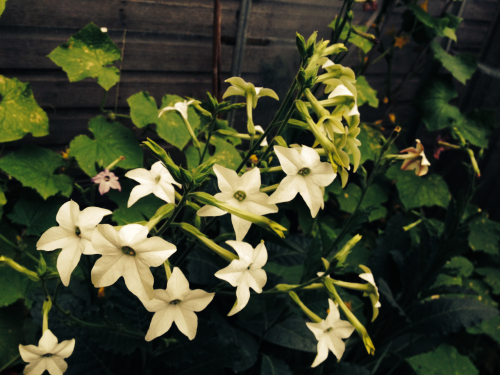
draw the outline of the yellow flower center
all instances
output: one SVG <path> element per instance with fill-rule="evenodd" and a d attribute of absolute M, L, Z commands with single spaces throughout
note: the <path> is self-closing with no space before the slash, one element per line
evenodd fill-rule
<path fill-rule="evenodd" d="M 234 198 L 235 198 L 239 201 L 244 201 L 246 198 L 246 193 L 242 191 L 238 191 L 234 194 Z"/>

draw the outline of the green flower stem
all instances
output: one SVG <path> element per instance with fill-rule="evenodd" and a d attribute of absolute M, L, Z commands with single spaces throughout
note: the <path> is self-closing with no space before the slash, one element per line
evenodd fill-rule
<path fill-rule="evenodd" d="M 266 173 L 270 173 L 283 171 L 283 170 L 281 166 L 275 166 L 277 167 L 265 168 L 260 168 L 261 174 Z"/>
<path fill-rule="evenodd" d="M 166 274 L 167 282 L 170 278 L 172 273 L 171 271 L 170 264 L 168 260 L 169 259 L 165 260 L 164 265 L 165 270 Z"/>
<path fill-rule="evenodd" d="M 438 145 L 444 146 L 452 149 L 456 149 L 458 150 L 462 149 L 462 147 L 458 145 L 448 143 L 448 142 L 441 141 L 437 141 Z"/>
<path fill-rule="evenodd" d="M 372 341 L 365 328 L 359 321 L 349 308 L 345 304 L 339 295 L 334 286 L 333 280 L 328 278 L 323 278 L 322 281 L 330 298 L 336 302 L 337 302 L 349 321 L 354 327 L 362 339 L 369 354 L 374 355 L 375 351 L 375 348 Z"/>
<path fill-rule="evenodd" d="M 104 108 L 107 98 L 108 94 L 108 91 L 105 90 L 104 93 L 103 98 L 101 102 L 100 107 L 101 112 L 105 113 L 109 113 L 112 111 L 106 110 Z"/>
<path fill-rule="evenodd" d="M 43 304 L 42 312 L 43 316 L 43 321 L 42 332 L 45 332 L 47 329 L 48 331 L 48 317 L 50 310 L 52 306 L 52 301 L 49 295 L 48 297 L 48 294 Z"/>
<path fill-rule="evenodd" d="M 291 117 L 295 110 L 295 106 L 293 104 L 289 109 L 283 121 L 279 126 L 278 130 L 275 135 L 273 139 L 268 143 L 269 145 L 266 149 L 264 153 L 259 159 L 260 161 L 265 160 L 268 155 L 273 149 L 273 144 L 277 137 L 282 135 L 281 134 L 286 130 L 286 128 Z M 297 98 L 301 97 L 304 91 L 304 89 L 300 89 Z M 258 143 L 260 144 L 260 139 Z"/>
<path fill-rule="evenodd" d="M 330 247 L 328 259 L 333 259 L 333 252 L 341 241 L 342 241 L 347 234 L 349 226 L 351 222 L 360 208 L 363 202 L 367 192 L 374 180 L 374 178 L 378 173 L 382 161 L 385 153 L 398 136 L 401 129 L 397 126 L 391 134 L 389 138 L 382 147 L 380 152 L 377 156 L 372 173 L 371 173 L 365 186 L 363 187 L 361 195 L 357 205 L 353 212 L 346 221 L 342 228 L 341 232 L 338 236 L 334 241 Z"/>
<path fill-rule="evenodd" d="M 188 196 L 190 191 L 186 189 L 184 196 L 183 196 L 178 204 L 175 208 L 174 211 L 157 232 L 157 236 L 161 236 L 168 228 L 173 221 L 184 206 L 186 205 L 187 197 Z"/>
<path fill-rule="evenodd" d="M 313 312 L 301 301 L 296 293 L 292 291 L 293 292 L 289 292 L 289 294 L 292 299 L 302 310 L 313 322 L 318 323 L 322 321 L 322 319 Z"/>
<path fill-rule="evenodd" d="M 38 275 L 34 272 L 29 270 L 23 266 L 22 266 L 10 258 L 4 256 L 0 256 L 0 262 L 4 262 L 8 265 L 15 270 L 28 276 L 31 280 L 35 281 L 39 281 L 39 279 Z"/>
<path fill-rule="evenodd" d="M 424 219 L 421 219 L 417 220 L 417 221 L 413 223 L 403 227 L 404 231 L 408 231 L 420 224 L 423 220 Z"/>
<path fill-rule="evenodd" d="M 236 259 L 238 259 L 238 256 L 216 244 L 216 243 L 203 234 L 197 229 L 191 225 L 186 223 L 172 223 L 172 227 L 177 227 L 196 240 L 200 242 L 206 247 L 227 261 L 231 262 Z"/>
<path fill-rule="evenodd" d="M 199 153 L 200 159 L 201 161 L 201 146 L 188 120 L 181 116 L 182 117 L 188 131 L 193 141 L 193 145 L 197 148 Z"/>
<path fill-rule="evenodd" d="M 353 290 L 363 291 L 364 292 L 371 293 L 374 291 L 374 287 L 370 284 L 353 283 L 341 281 L 339 280 L 331 279 L 332 283 L 341 287 Z"/>
<path fill-rule="evenodd" d="M 279 121 L 286 107 L 288 107 L 290 101 L 297 86 L 296 76 L 291 86 L 286 95 L 286 96 L 279 109 L 276 113 L 271 122 L 267 128 L 254 145 L 249 150 L 240 164 L 236 170 L 237 173 L 245 166 L 250 156 L 254 154 L 256 150 L 260 145 L 260 144 L 267 136 Z"/>
<path fill-rule="evenodd" d="M 19 246 L 15 244 L 9 240 L 4 236 L 1 233 L 0 235 L 0 239 L 2 240 L 10 246 L 17 250 L 20 250 Z"/>
<path fill-rule="evenodd" d="M 273 184 L 275 185 L 268 186 L 264 188 L 260 189 L 260 192 L 266 193 L 273 192 L 278 188 L 279 184 Z"/>
<path fill-rule="evenodd" d="M 212 136 L 213 130 L 217 121 L 217 115 L 218 114 L 214 113 L 209 127 L 209 130 L 206 143 L 201 156 L 200 159 L 199 165 L 203 163 L 205 155 L 206 155 L 210 141 Z"/>

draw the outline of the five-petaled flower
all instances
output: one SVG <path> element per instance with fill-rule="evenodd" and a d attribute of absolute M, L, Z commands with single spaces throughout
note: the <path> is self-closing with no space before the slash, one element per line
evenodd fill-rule
<path fill-rule="evenodd" d="M 140 185 L 134 187 L 131 192 L 128 202 L 128 207 L 131 206 L 141 198 L 152 193 L 159 198 L 169 203 L 175 203 L 175 188 L 171 185 L 176 185 L 180 187 L 182 186 L 175 181 L 167 169 L 158 161 L 152 165 L 151 170 L 149 171 L 143 168 L 134 169 L 126 173 L 125 176 L 140 183 Z"/>
<path fill-rule="evenodd" d="M 373 286 L 373 292 L 365 292 L 363 296 L 369 296 L 372 304 L 373 309 L 373 313 L 372 320 L 373 322 L 379 314 L 379 308 L 381 307 L 381 303 L 379 301 L 380 297 L 379 295 L 378 288 L 375 283 L 373 275 L 370 269 L 362 264 L 358 266 L 366 272 L 361 274 L 358 276 Z"/>
<path fill-rule="evenodd" d="M 145 339 L 149 341 L 166 333 L 171 327 L 174 322 L 179 330 L 191 340 L 193 340 L 197 332 L 198 320 L 195 312 L 199 312 L 206 308 L 213 298 L 216 293 L 208 293 L 200 289 L 192 290 L 189 287 L 189 282 L 179 268 L 175 267 L 169 279 L 165 290 L 154 290 L 154 298 L 149 301 L 142 301 L 148 311 L 155 312 Z"/>
<path fill-rule="evenodd" d="M 158 237 L 147 238 L 148 232 L 148 227 L 137 224 L 124 225 L 119 231 L 109 224 L 97 225 L 92 238 L 92 243 L 96 252 L 103 255 L 95 264 L 91 272 L 92 282 L 96 288 L 109 286 L 113 284 L 122 276 L 128 289 L 142 300 L 149 300 L 154 297 L 153 286 L 154 279 L 149 267 L 158 267 L 176 251 L 176 246 Z"/>
<path fill-rule="evenodd" d="M 341 340 L 348 338 L 352 334 L 355 329 L 349 321 L 344 321 L 340 319 L 340 315 L 337 304 L 336 304 L 329 298 L 329 312 L 327 318 L 318 323 L 307 322 L 306 325 L 311 330 L 318 341 L 317 348 L 318 353 L 311 367 L 316 367 L 326 359 L 328 355 L 328 351 L 331 350 L 338 360 L 340 360 L 345 350 L 345 343 Z"/>
<path fill-rule="evenodd" d="M 236 294 L 237 298 L 236 302 L 227 316 L 233 315 L 242 310 L 247 304 L 250 298 L 250 287 L 257 293 L 262 293 L 262 287 L 266 284 L 267 278 L 266 272 L 261 268 L 266 264 L 268 257 L 267 250 L 264 243 L 260 243 L 255 249 L 248 243 L 237 241 L 226 241 L 227 244 L 234 248 L 240 259 L 234 260 L 226 267 L 215 273 L 215 276 L 230 283 L 233 287 L 237 287 Z"/>
<path fill-rule="evenodd" d="M 416 139 L 417 144 L 416 148 L 412 147 L 401 150 L 399 154 L 407 152 L 405 155 L 399 155 L 395 158 L 400 159 L 405 159 L 401 167 L 402 170 L 415 170 L 415 174 L 418 176 L 423 176 L 427 174 L 430 163 L 425 155 L 424 148 L 420 141 L 421 140 Z"/>
<path fill-rule="evenodd" d="M 82 254 L 89 255 L 96 254 L 91 242 L 93 231 L 103 218 L 103 217 L 112 213 L 111 211 L 96 207 L 89 207 L 80 212 L 78 203 L 70 200 L 61 206 L 56 216 L 56 220 L 60 226 L 48 229 L 41 237 L 37 243 L 37 250 L 52 251 L 61 248 L 62 250 L 57 259 L 57 268 L 62 282 L 65 286 L 69 285 L 71 274 L 78 264 Z"/>
<path fill-rule="evenodd" d="M 52 375 L 61 375 L 67 370 L 68 366 L 64 359 L 69 357 L 73 352 L 75 345 L 75 339 L 63 341 L 59 343 L 55 335 L 47 328 L 43 333 L 38 346 L 32 345 L 19 345 L 20 354 L 23 360 L 29 363 L 24 370 L 24 374 L 29 375 L 41 375 L 46 370 Z"/>
<path fill-rule="evenodd" d="M 291 201 L 299 193 L 300 193 L 310 210 L 312 217 L 315 218 L 320 209 L 324 207 L 323 193 L 321 188 L 330 185 L 336 176 L 332 166 L 326 162 L 321 162 L 318 153 L 312 148 L 305 146 L 293 148 L 286 148 L 279 146 L 273 146 L 282 167 L 287 176 L 283 179 L 275 192 L 270 197 L 268 203 L 278 203 Z"/>
<path fill-rule="evenodd" d="M 111 189 L 116 189 L 121 191 L 121 186 L 119 182 L 118 183 L 119 178 L 112 172 L 107 169 L 105 169 L 99 173 L 91 179 L 94 183 L 99 184 L 99 191 L 102 196 Z"/>
<path fill-rule="evenodd" d="M 213 196 L 215 199 L 228 204 L 236 208 L 244 210 L 257 215 L 263 215 L 278 212 L 277 206 L 268 202 L 269 197 L 264 193 L 260 192 L 261 178 L 259 169 L 255 168 L 245 173 L 239 177 L 234 170 L 228 169 L 216 164 L 213 168 L 218 180 L 218 185 L 221 192 Z M 235 215 L 230 215 L 236 236 L 237 241 L 242 241 L 249 229 L 252 223 Z M 221 216 L 227 213 L 216 207 L 207 205 L 201 208 L 197 213 L 200 216 Z"/>
<path fill-rule="evenodd" d="M 185 100 L 182 102 L 178 102 L 173 105 L 175 106 L 168 106 L 161 109 L 158 116 L 159 117 L 165 113 L 171 111 L 177 111 L 180 113 L 184 120 L 188 121 L 188 111 L 189 105 L 193 104 L 196 100 Z"/>

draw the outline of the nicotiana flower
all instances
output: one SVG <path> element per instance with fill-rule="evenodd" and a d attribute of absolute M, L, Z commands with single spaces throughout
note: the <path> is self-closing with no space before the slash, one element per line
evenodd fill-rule
<path fill-rule="evenodd" d="M 103 217 L 112 213 L 111 211 L 96 207 L 89 207 L 80 212 L 78 203 L 70 200 L 61 206 L 56 216 L 56 220 L 60 226 L 53 227 L 44 232 L 37 243 L 37 250 L 52 251 L 60 248 L 62 250 L 57 259 L 57 268 L 62 282 L 65 286 L 69 285 L 71 274 L 76 267 L 81 257 L 82 253 L 86 255 L 96 254 L 91 242 L 93 232 L 96 227 L 101 221 Z"/>
<path fill-rule="evenodd" d="M 420 141 L 421 140 L 416 139 L 417 146 L 416 148 L 412 147 L 401 150 L 400 153 L 407 153 L 404 155 L 399 155 L 395 158 L 400 159 L 405 159 L 401 167 L 402 170 L 415 170 L 415 174 L 418 176 L 423 176 L 427 174 L 430 163 L 425 155 L 424 148 Z"/>
<path fill-rule="evenodd" d="M 328 355 L 328 351 L 331 350 L 338 360 L 340 360 L 345 350 L 345 343 L 341 340 L 348 338 L 353 332 L 355 329 L 350 322 L 341 320 L 337 304 L 336 304 L 329 298 L 329 312 L 327 318 L 318 323 L 307 322 L 306 325 L 313 333 L 318 341 L 317 348 L 318 353 L 311 367 L 316 367 L 326 359 Z"/>
<path fill-rule="evenodd" d="M 147 238 L 148 232 L 148 227 L 137 224 L 124 225 L 118 232 L 113 226 L 107 224 L 97 226 L 92 238 L 92 243 L 96 252 L 103 255 L 95 264 L 91 272 L 92 282 L 96 288 L 112 285 L 122 276 L 128 289 L 142 300 L 150 300 L 154 297 L 153 286 L 154 279 L 149 267 L 159 266 L 176 251 L 176 246 L 158 237 Z"/>
<path fill-rule="evenodd" d="M 247 114 L 248 120 L 247 125 L 249 134 L 254 135 L 256 130 L 253 123 L 253 114 L 252 110 L 256 107 L 259 98 L 264 96 L 268 96 L 274 99 L 279 100 L 279 98 L 275 92 L 271 89 L 264 88 L 260 87 L 256 87 L 251 83 L 245 81 L 239 77 L 233 77 L 226 80 L 225 82 L 229 82 L 232 86 L 229 87 L 224 94 L 223 99 L 230 96 L 243 96 L 246 98 L 247 108 Z"/>
<path fill-rule="evenodd" d="M 175 188 L 171 185 L 176 185 L 180 187 L 182 186 L 175 181 L 167 169 L 158 161 L 152 165 L 151 170 L 149 171 L 143 168 L 134 169 L 126 173 L 125 176 L 134 180 L 140 183 L 140 185 L 134 187 L 131 192 L 128 203 L 128 207 L 132 206 L 139 199 L 152 193 L 159 198 L 169 203 L 175 203 Z"/>
<path fill-rule="evenodd" d="M 195 312 L 203 311 L 214 297 L 215 293 L 208 293 L 200 289 L 193 290 L 189 289 L 189 282 L 179 268 L 175 266 L 168 282 L 165 290 L 154 290 L 154 299 L 147 301 L 142 301 L 147 310 L 151 312 L 155 312 L 145 339 L 149 341 L 166 333 L 171 327 L 174 322 L 179 330 L 191 340 L 193 340 L 197 332 L 198 320 Z"/>
<path fill-rule="evenodd" d="M 164 113 L 171 111 L 177 111 L 180 113 L 184 120 L 188 121 L 188 107 L 196 101 L 194 100 L 185 100 L 182 102 L 178 102 L 173 105 L 175 106 L 168 106 L 161 109 L 158 116 L 159 117 Z"/>
<path fill-rule="evenodd" d="M 112 172 L 107 169 L 105 169 L 99 173 L 91 179 L 94 183 L 99 184 L 99 191 L 102 196 L 111 189 L 116 189 L 121 191 L 121 186 L 119 182 L 118 183 L 119 178 Z"/>
<path fill-rule="evenodd" d="M 372 321 L 375 320 L 379 313 L 379 308 L 381 307 L 381 303 L 379 301 L 380 296 L 379 295 L 378 288 L 375 283 L 373 275 L 370 269 L 362 264 L 358 266 L 366 272 L 361 274 L 358 276 L 373 286 L 373 292 L 369 293 L 365 292 L 363 296 L 369 296 L 372 304 L 373 310 L 373 314 Z"/>
<path fill-rule="evenodd" d="M 218 185 L 221 192 L 213 196 L 216 200 L 227 203 L 232 206 L 249 212 L 258 215 L 263 215 L 278 212 L 277 206 L 268 202 L 269 197 L 264 193 L 260 192 L 261 178 L 259 169 L 255 168 L 245 173 L 241 176 L 238 176 L 235 171 L 216 164 L 213 168 L 218 180 Z M 235 215 L 231 215 L 231 218 L 237 241 L 242 241 L 249 229 L 252 223 Z M 227 213 L 216 207 L 207 205 L 201 208 L 197 213 L 200 216 L 221 216 Z"/>
<path fill-rule="evenodd" d="M 324 207 L 323 193 L 320 187 L 324 187 L 330 185 L 337 176 L 330 163 L 325 162 L 321 162 L 318 153 L 312 148 L 305 146 L 298 148 L 286 148 L 279 146 L 273 146 L 284 172 L 288 175 L 281 182 L 277 189 L 269 198 L 268 203 L 278 203 L 291 201 L 299 192 L 310 209 L 312 217 L 315 218 L 320 208 Z"/>
<path fill-rule="evenodd" d="M 75 339 L 63 341 L 64 342 L 59 343 L 56 337 L 50 330 L 46 329 L 43 334 L 39 342 L 38 346 L 32 345 L 19 345 L 20 354 L 23 360 L 29 363 L 24 370 L 24 374 L 29 375 L 42 375 L 46 369 L 51 375 L 62 375 L 67 369 L 68 365 L 64 359 L 69 357 L 73 352 L 75 345 Z"/>
<path fill-rule="evenodd" d="M 263 128 L 259 125 L 256 125 L 255 128 L 256 133 L 258 133 L 263 134 L 264 132 Z M 263 138 L 265 139 L 260 143 L 260 146 L 265 147 L 263 146 L 268 146 L 267 138 Z"/>
<path fill-rule="evenodd" d="M 230 283 L 233 287 L 237 287 L 236 293 L 237 299 L 235 304 L 228 314 L 230 316 L 235 314 L 243 309 L 247 304 L 250 298 L 250 287 L 257 293 L 262 293 L 262 287 L 266 284 L 267 278 L 266 272 L 261 268 L 266 264 L 268 257 L 267 250 L 264 243 L 260 243 L 255 249 L 248 243 L 237 241 L 225 241 L 235 250 L 239 257 L 239 259 L 234 260 L 226 267 L 215 273 L 215 276 Z"/>

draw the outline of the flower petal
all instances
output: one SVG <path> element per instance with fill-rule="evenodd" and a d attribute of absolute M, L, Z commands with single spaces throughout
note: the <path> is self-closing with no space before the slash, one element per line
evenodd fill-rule
<path fill-rule="evenodd" d="M 314 168 L 320 163 L 320 159 L 319 155 L 314 149 L 307 146 L 302 146 L 301 152 L 300 153 L 300 157 L 305 166 L 309 167 L 311 169 L 316 169 Z"/>
<path fill-rule="evenodd" d="M 69 357 L 73 352 L 74 351 L 75 343 L 75 339 L 70 339 L 72 340 L 67 340 L 60 342 L 54 351 L 53 354 L 57 354 L 58 357 L 65 358 Z"/>
<path fill-rule="evenodd" d="M 245 198 L 244 204 L 246 210 L 257 215 L 263 215 L 271 213 L 275 213 L 278 212 L 278 208 L 275 204 L 269 203 L 269 197 L 267 194 L 260 192 L 255 192 Z"/>
<path fill-rule="evenodd" d="M 278 96 L 274 91 L 274 90 L 267 88 L 263 88 L 259 91 L 258 96 L 259 97 L 267 96 L 279 101 L 279 97 Z"/>
<path fill-rule="evenodd" d="M 279 185 L 275 192 L 269 197 L 268 203 L 271 204 L 286 202 L 293 200 L 299 191 L 299 184 L 295 181 L 304 178 L 301 176 L 293 175 L 289 175 L 282 180 Z"/>
<path fill-rule="evenodd" d="M 23 373 L 26 375 L 42 375 L 46 369 L 46 363 L 48 359 L 49 358 L 39 358 L 38 360 L 34 361 L 26 366 Z"/>
<path fill-rule="evenodd" d="M 267 276 L 266 272 L 262 269 L 258 268 L 254 269 L 251 269 L 245 272 L 248 285 L 256 292 L 258 293 L 262 293 L 262 287 L 266 285 L 267 280 Z"/>
<path fill-rule="evenodd" d="M 331 350 L 338 360 L 340 360 L 344 353 L 345 349 L 345 344 L 342 340 L 341 338 L 337 337 L 334 331 L 331 331 L 323 336 L 321 341 L 319 342 L 325 342 L 330 350 Z"/>
<path fill-rule="evenodd" d="M 37 250 L 41 250 L 50 251 L 54 250 L 68 246 L 69 242 L 73 240 L 79 239 L 74 230 L 69 230 L 60 226 L 58 227 L 53 227 L 44 232 L 36 244 Z"/>
<path fill-rule="evenodd" d="M 56 356 L 51 356 L 53 357 L 46 358 L 46 368 L 50 375 L 61 375 L 67 370 L 68 366 L 65 360 Z"/>
<path fill-rule="evenodd" d="M 56 220 L 60 226 L 71 231 L 74 231 L 77 223 L 79 212 L 80 214 L 79 206 L 77 203 L 71 200 L 71 201 L 67 202 L 61 206 L 56 216 Z"/>
<path fill-rule="evenodd" d="M 330 299 L 328 299 L 329 307 L 329 312 L 327 317 L 325 320 L 328 326 L 331 327 L 340 320 L 340 315 L 339 310 L 337 304 Z"/>
<path fill-rule="evenodd" d="M 201 217 L 206 217 L 221 216 L 227 213 L 227 212 L 222 210 L 217 207 L 209 205 L 206 205 L 199 210 L 197 211 L 197 215 Z"/>
<path fill-rule="evenodd" d="M 186 294 L 190 291 L 189 287 L 189 283 L 187 279 L 182 272 L 178 267 L 174 267 L 172 274 L 170 278 L 167 283 L 167 287 L 166 289 L 172 299 L 173 300 L 178 299 L 183 300 Z"/>
<path fill-rule="evenodd" d="M 231 310 L 228 314 L 228 316 L 231 316 L 237 313 L 243 309 L 247 304 L 250 298 L 250 293 L 249 286 L 245 283 L 240 283 L 237 288 L 236 293 L 237 299 L 235 304 Z"/>
<path fill-rule="evenodd" d="M 99 190 L 100 195 L 104 195 L 105 193 L 109 192 L 110 188 L 110 183 L 106 181 L 102 181 L 99 186 L 98 190 Z"/>
<path fill-rule="evenodd" d="M 174 315 L 174 321 L 180 332 L 181 332 L 189 338 L 189 340 L 193 340 L 196 336 L 198 321 L 196 314 L 192 311 L 182 308 L 182 304 L 175 306 L 177 309 L 173 309 Z"/>
<path fill-rule="evenodd" d="M 149 185 L 139 185 L 134 187 L 131 192 L 130 195 L 128 202 L 127 207 L 130 207 L 135 203 L 141 198 L 153 193 L 155 185 L 151 184 L 147 184 Z"/>
<path fill-rule="evenodd" d="M 317 348 L 317 355 L 312 365 L 310 366 L 313 368 L 317 366 L 324 361 L 325 361 L 328 356 L 328 345 L 325 338 L 324 340 L 323 337 L 318 341 Z"/>
<path fill-rule="evenodd" d="M 168 203 L 174 203 L 175 201 L 175 191 L 174 187 L 170 184 L 166 182 L 160 182 L 154 186 L 153 190 L 153 194 L 159 198 L 167 202 Z"/>
<path fill-rule="evenodd" d="M 95 252 L 99 254 L 108 255 L 122 255 L 121 248 L 122 246 L 120 237 L 118 232 L 114 228 L 114 227 L 108 224 L 101 224 L 96 226 L 92 236 L 92 244 Z"/>
<path fill-rule="evenodd" d="M 235 215 L 231 215 L 231 219 L 235 233 L 237 242 L 238 241 L 242 241 L 248 232 L 250 228 L 252 223 L 249 221 L 242 219 Z"/>
<path fill-rule="evenodd" d="M 215 293 L 209 293 L 204 291 L 200 289 L 189 291 L 189 292 L 184 298 L 181 303 L 181 308 L 197 312 L 201 311 L 207 307 L 209 303 L 214 299 Z"/>
<path fill-rule="evenodd" d="M 146 341 L 150 341 L 164 334 L 171 328 L 174 318 L 173 310 L 179 307 L 172 305 L 166 305 L 164 308 L 156 312 L 153 317 L 149 328 L 145 338 Z"/>
<path fill-rule="evenodd" d="M 92 267 L 91 276 L 92 282 L 95 287 L 105 287 L 113 284 L 124 274 L 125 266 L 126 262 L 133 262 L 130 256 L 128 256 L 122 253 L 123 254 L 109 255 L 105 255 L 96 261 L 93 268 Z"/>
<path fill-rule="evenodd" d="M 77 220 L 76 225 L 81 231 L 81 236 L 91 241 L 93 232 L 96 227 L 102 220 L 104 216 L 112 214 L 112 211 L 104 209 L 97 207 L 89 207 L 80 212 Z"/>
<path fill-rule="evenodd" d="M 41 355 L 45 354 L 44 352 L 40 350 L 37 346 L 33 345 L 26 345 L 26 346 L 19 344 L 19 349 L 21 357 L 25 362 L 33 362 L 40 359 Z"/>
<path fill-rule="evenodd" d="M 151 172 L 146 169 L 142 168 L 139 168 L 129 171 L 125 174 L 125 177 L 132 179 L 144 185 L 152 185 L 156 183 L 154 177 Z"/>
<path fill-rule="evenodd" d="M 148 227 L 138 224 L 129 224 L 122 227 L 118 232 L 121 241 L 120 242 L 121 246 L 127 246 L 134 247 L 134 245 L 139 244 L 143 241 L 145 241 L 149 232 Z"/>
<path fill-rule="evenodd" d="M 154 291 L 153 289 L 154 279 L 149 266 L 148 266 L 131 256 L 125 255 L 126 258 L 132 258 L 132 261 L 128 261 L 124 262 L 124 267 L 123 278 L 128 289 L 141 300 L 150 300 L 154 298 Z"/>
<path fill-rule="evenodd" d="M 306 325 L 311 331 L 314 335 L 317 340 L 319 341 L 323 335 L 325 330 L 329 328 L 324 320 L 322 320 L 322 321 L 318 323 L 306 322 Z"/>
<path fill-rule="evenodd" d="M 217 164 L 213 165 L 213 169 L 217 177 L 218 185 L 219 189 L 224 193 L 233 195 L 239 188 L 239 178 L 235 171 L 221 166 Z"/>
<path fill-rule="evenodd" d="M 242 260 L 236 259 L 231 262 L 228 266 L 216 272 L 214 276 L 218 278 L 226 281 L 230 283 L 234 287 L 238 286 L 242 278 L 243 272 L 247 270 L 248 265 Z"/>
<path fill-rule="evenodd" d="M 341 338 L 345 339 L 351 336 L 355 329 L 351 323 L 347 321 L 338 320 L 333 326 L 332 326 L 334 330 L 335 335 Z"/>
<path fill-rule="evenodd" d="M 331 164 L 326 162 L 321 162 L 310 172 L 313 172 L 304 178 L 310 179 L 317 185 L 322 187 L 330 185 L 336 177 L 336 173 L 335 173 Z"/>
<path fill-rule="evenodd" d="M 84 238 L 81 238 L 81 243 L 82 253 L 86 255 L 96 255 L 98 254 L 95 250 L 92 244 L 92 242 Z"/>
<path fill-rule="evenodd" d="M 249 196 L 249 193 L 258 192 L 260 188 L 261 184 L 261 177 L 259 168 L 253 168 L 253 169 L 243 174 L 238 180 L 236 184 L 237 190 L 244 190 Z"/>
<path fill-rule="evenodd" d="M 268 259 L 268 253 L 264 243 L 262 242 L 256 246 L 256 247 L 253 254 L 252 270 L 254 268 L 262 268 L 266 263 Z"/>
<path fill-rule="evenodd" d="M 313 181 L 309 179 L 305 179 L 305 183 L 304 186 L 300 186 L 300 193 L 310 210 L 312 218 L 315 218 L 319 211 L 319 209 L 324 207 L 324 202 L 323 193 L 319 186 L 315 185 Z"/>
<path fill-rule="evenodd" d="M 302 165 L 302 161 L 298 152 L 296 148 L 287 148 L 279 146 L 274 146 L 274 150 L 284 171 L 288 175 L 296 175 L 299 170 L 305 166 Z"/>
<path fill-rule="evenodd" d="M 160 298 L 159 299 L 158 291 L 160 290 L 154 290 L 154 298 L 150 300 L 141 300 L 141 301 L 146 309 L 150 312 L 158 312 L 163 309 L 166 309 L 168 306 L 170 301 L 165 301 L 164 299 Z"/>
<path fill-rule="evenodd" d="M 45 354 L 49 353 L 53 353 L 58 344 L 58 340 L 54 334 L 48 329 L 46 329 L 43 333 L 41 339 L 40 337 L 38 348 Z"/>
<path fill-rule="evenodd" d="M 157 267 L 163 264 L 164 261 L 169 258 L 172 254 L 176 252 L 176 246 L 166 241 L 159 237 L 153 237 L 145 240 L 139 243 L 134 246 L 134 250 L 136 251 L 136 258 L 149 267 Z"/>
<path fill-rule="evenodd" d="M 226 91 L 223 96 L 223 99 L 230 96 L 245 96 L 245 91 L 242 89 L 238 87 L 232 86 L 230 86 Z"/>
<path fill-rule="evenodd" d="M 64 247 L 58 256 L 57 261 L 57 268 L 63 285 L 68 286 L 70 281 L 71 274 L 78 264 L 82 254 L 84 246 L 81 239 L 73 240 L 67 245 L 69 246 Z"/>

